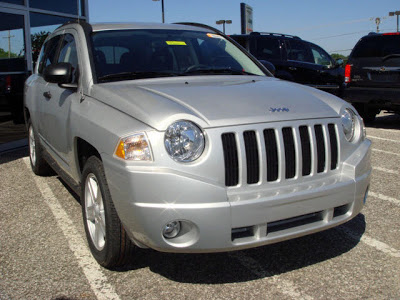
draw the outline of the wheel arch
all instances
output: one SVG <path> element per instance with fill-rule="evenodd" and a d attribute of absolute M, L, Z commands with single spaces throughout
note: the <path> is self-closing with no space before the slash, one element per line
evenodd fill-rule
<path fill-rule="evenodd" d="M 88 158 L 92 156 L 96 156 L 97 157 L 102 161 L 102 159 L 100 153 L 96 148 L 96 147 L 91 144 L 85 140 L 79 137 L 76 137 L 75 142 L 75 147 L 76 161 L 79 168 L 78 169 L 80 175 L 82 175 L 83 169 Z"/>

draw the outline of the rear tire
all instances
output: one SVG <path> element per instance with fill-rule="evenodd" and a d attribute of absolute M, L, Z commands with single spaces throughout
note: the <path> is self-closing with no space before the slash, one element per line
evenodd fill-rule
<path fill-rule="evenodd" d="M 107 183 L 102 162 L 97 156 L 91 156 L 86 162 L 83 170 L 81 186 L 81 200 L 83 219 L 88 243 L 92 254 L 99 264 L 106 268 L 110 268 L 123 265 L 135 247 L 127 235 L 116 212 Z"/>
<path fill-rule="evenodd" d="M 42 149 L 36 132 L 33 126 L 31 121 L 29 119 L 28 124 L 28 139 L 30 159 L 31 167 L 33 171 L 36 175 L 38 175 L 42 176 L 50 174 L 52 170 L 48 164 L 45 160 L 43 156 L 43 149 Z"/>

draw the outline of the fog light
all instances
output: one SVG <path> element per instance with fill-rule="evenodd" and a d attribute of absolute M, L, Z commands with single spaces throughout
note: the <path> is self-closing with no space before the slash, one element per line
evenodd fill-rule
<path fill-rule="evenodd" d="M 179 221 L 174 221 L 167 223 L 164 227 L 163 232 L 163 236 L 168 239 L 175 238 L 179 233 L 181 229 L 181 225 Z"/>

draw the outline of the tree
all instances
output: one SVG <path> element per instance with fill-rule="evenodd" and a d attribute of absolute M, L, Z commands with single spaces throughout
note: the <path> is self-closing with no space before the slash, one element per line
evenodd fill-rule
<path fill-rule="evenodd" d="M 336 60 L 341 59 L 343 59 L 344 63 L 344 66 L 347 62 L 348 58 L 349 57 L 341 54 L 336 53 L 332 53 L 331 56 L 332 58 Z"/>
<path fill-rule="evenodd" d="M 9 52 L 4 50 L 5 49 L 0 48 L 0 58 L 4 59 L 5 58 L 15 58 L 20 57 L 17 54 L 12 52 L 9 54 Z"/>
<path fill-rule="evenodd" d="M 32 53 L 32 58 L 34 63 L 36 63 L 37 60 L 42 46 L 45 40 L 50 33 L 48 30 L 48 32 L 44 31 L 42 31 L 31 35 Z"/>

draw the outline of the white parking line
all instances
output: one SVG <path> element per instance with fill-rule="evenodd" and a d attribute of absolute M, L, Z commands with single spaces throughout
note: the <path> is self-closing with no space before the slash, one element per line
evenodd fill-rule
<path fill-rule="evenodd" d="M 378 167 L 373 167 L 373 169 L 378 171 L 387 173 L 396 175 L 400 175 L 400 173 L 397 171 L 384 168 Z"/>
<path fill-rule="evenodd" d="M 368 139 L 369 138 L 380 140 L 392 142 L 396 143 L 400 143 L 400 140 L 396 140 L 384 138 L 379 137 L 375 136 L 367 135 Z"/>
<path fill-rule="evenodd" d="M 377 152 L 388 154 L 393 155 L 400 156 L 400 153 L 396 153 L 388 151 L 386 151 L 378 149 L 372 149 L 372 151 Z"/>
<path fill-rule="evenodd" d="M 388 201 L 392 203 L 400 206 L 400 200 L 395 198 L 384 195 L 379 193 L 375 193 L 370 191 L 368 194 L 369 195 L 376 198 L 383 200 Z"/>
<path fill-rule="evenodd" d="M 369 127 L 371 128 L 367 128 L 367 133 L 370 130 L 376 130 L 382 132 L 400 133 L 400 130 L 392 129 L 379 128 Z"/>
<path fill-rule="evenodd" d="M 88 281 L 91 288 L 98 299 L 113 299 L 117 300 L 120 299 L 112 285 L 108 283 L 106 276 L 102 272 L 101 268 L 92 256 L 86 244 L 76 229 L 74 224 L 56 198 L 44 178 L 37 176 L 33 176 L 36 184 L 43 197 L 44 200 L 53 214 L 58 226 L 62 231 L 68 242 L 69 247 L 74 254 Z M 30 169 L 30 165 L 29 158 L 25 157 L 23 159 L 28 168 Z"/>
<path fill-rule="evenodd" d="M 344 232 L 350 237 L 355 240 L 359 240 L 361 241 L 367 245 L 376 249 L 384 253 L 396 258 L 400 258 L 400 251 L 391 247 L 388 245 L 384 243 L 370 237 L 364 234 L 360 237 L 355 234 L 354 232 L 349 229 L 344 227 L 341 227 L 338 229 Z"/>
<path fill-rule="evenodd" d="M 251 257 L 245 255 L 241 252 L 233 252 L 228 255 L 234 258 L 240 262 L 243 266 L 252 272 L 257 276 L 262 278 L 267 277 L 277 286 L 282 293 L 294 299 L 299 299 L 310 300 L 314 299 L 314 298 L 301 292 L 299 288 L 291 281 L 285 280 L 277 276 L 279 275 L 273 275 L 261 267 L 259 262 Z"/>

